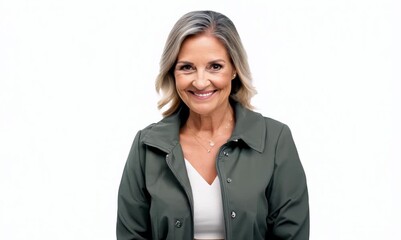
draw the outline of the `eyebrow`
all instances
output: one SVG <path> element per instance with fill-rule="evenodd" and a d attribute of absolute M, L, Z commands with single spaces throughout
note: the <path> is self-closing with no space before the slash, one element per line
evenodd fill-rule
<path fill-rule="evenodd" d="M 191 62 L 187 61 L 177 61 L 176 65 L 177 64 L 193 64 Z"/>
<path fill-rule="evenodd" d="M 225 63 L 225 60 L 221 59 L 214 59 L 216 60 L 209 61 L 208 64 L 219 62 L 221 62 Z M 182 61 L 177 61 L 176 65 L 177 64 L 193 64 L 193 63 L 189 61 L 185 61 L 186 60 Z"/>

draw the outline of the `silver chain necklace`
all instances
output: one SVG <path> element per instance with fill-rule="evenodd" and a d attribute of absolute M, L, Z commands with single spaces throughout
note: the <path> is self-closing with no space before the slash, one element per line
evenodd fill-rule
<path fill-rule="evenodd" d="M 200 136 L 197 134 L 195 132 L 187 123 L 187 126 L 194 138 L 200 146 L 206 150 L 208 154 L 209 153 L 210 153 L 213 148 L 216 144 L 214 140 L 212 139 L 205 139 Z M 205 147 L 204 144 L 202 144 L 200 140 L 207 141 L 210 148 Z M 230 119 L 228 124 L 226 125 L 224 129 L 228 129 L 232 120 L 233 119 Z M 217 129 L 220 129 L 221 126 L 224 121 L 224 118 L 223 120 L 219 125 Z M 222 134 L 217 134 L 220 135 Z"/>

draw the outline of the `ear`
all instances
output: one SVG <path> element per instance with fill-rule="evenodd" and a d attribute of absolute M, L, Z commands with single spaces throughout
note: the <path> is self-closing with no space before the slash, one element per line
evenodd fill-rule
<path fill-rule="evenodd" d="M 232 80 L 234 80 L 236 77 L 237 76 L 236 71 L 234 71 L 232 76 Z"/>

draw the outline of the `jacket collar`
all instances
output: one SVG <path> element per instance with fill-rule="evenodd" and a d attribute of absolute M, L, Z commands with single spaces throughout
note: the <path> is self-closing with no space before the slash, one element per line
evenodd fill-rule
<path fill-rule="evenodd" d="M 236 124 L 232 135 L 228 141 L 236 141 L 241 140 L 250 147 L 259 152 L 263 152 L 266 139 L 266 123 L 263 116 L 260 114 L 247 109 L 240 104 L 233 101 L 232 103 L 235 113 Z M 175 114 L 164 118 L 159 122 L 150 127 L 143 139 L 143 143 L 150 146 L 158 148 L 167 153 L 171 153 L 175 147 L 179 144 L 179 131 L 182 124 L 185 123 L 188 113 L 185 107 L 181 107 Z"/>

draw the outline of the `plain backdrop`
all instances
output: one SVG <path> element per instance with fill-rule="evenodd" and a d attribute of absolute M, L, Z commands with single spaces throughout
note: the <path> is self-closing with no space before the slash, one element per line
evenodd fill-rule
<path fill-rule="evenodd" d="M 154 81 L 159 67 L 158 63 L 169 31 L 179 17 L 191 10 L 210 9 L 225 13 L 236 25 L 247 51 L 255 85 L 259 94 L 252 100 L 257 111 L 290 125 L 307 176 L 310 198 L 311 240 L 366 239 L 401 239 L 401 185 L 401 154 L 399 149 L 401 141 L 401 116 L 400 5 L 399 1 L 375 0 L 204 1 L 62 0 L 0 0 L 0 239 L 8 240 L 87 239 L 115 239 L 115 232 L 118 186 L 131 143 L 138 130 L 162 118 L 156 107 L 158 96 L 154 89 Z"/>

